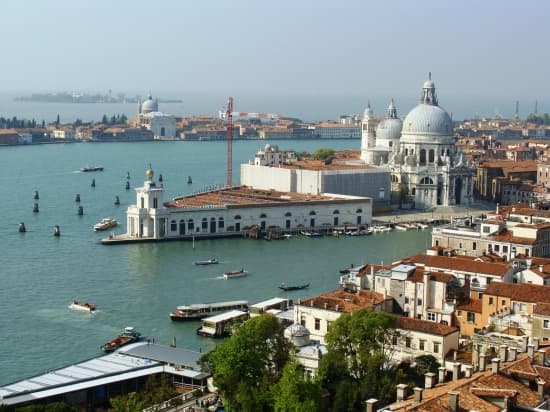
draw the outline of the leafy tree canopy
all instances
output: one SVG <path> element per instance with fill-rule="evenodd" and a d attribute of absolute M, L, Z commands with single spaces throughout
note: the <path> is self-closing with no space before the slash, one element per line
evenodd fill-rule
<path fill-rule="evenodd" d="M 312 153 L 312 158 L 316 160 L 325 160 L 334 155 L 334 150 L 329 148 L 320 148 L 316 150 Z"/>
<path fill-rule="evenodd" d="M 315 412 L 320 410 L 320 401 L 322 392 L 322 388 L 318 380 L 311 380 L 304 377 L 304 370 L 293 357 L 284 367 L 281 379 L 273 388 L 274 408 L 274 412 Z"/>
<path fill-rule="evenodd" d="M 236 329 L 235 333 L 216 347 L 213 351 L 203 357 L 202 362 L 204 366 L 212 371 L 215 383 L 229 411 L 255 412 L 272 410 L 273 401 L 271 387 L 279 381 L 283 368 L 289 357 L 289 344 L 283 334 L 283 328 L 276 318 L 270 315 L 263 315 L 251 319 Z"/>

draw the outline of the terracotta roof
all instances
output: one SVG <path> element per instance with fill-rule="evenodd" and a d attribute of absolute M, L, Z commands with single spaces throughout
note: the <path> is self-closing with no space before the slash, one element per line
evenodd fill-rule
<path fill-rule="evenodd" d="M 490 282 L 484 293 L 486 295 L 508 297 L 515 301 L 533 303 L 550 303 L 550 286 L 529 284 L 516 284 L 501 282 Z"/>
<path fill-rule="evenodd" d="M 415 263 L 423 265 L 430 268 L 438 268 L 450 270 L 455 270 L 465 272 L 487 274 L 502 277 L 507 273 L 509 269 L 507 264 L 501 263 L 482 262 L 473 260 L 471 258 L 458 256 L 431 256 L 424 254 L 420 254 L 407 258 L 403 259 L 403 263 Z"/>
<path fill-rule="evenodd" d="M 362 290 L 357 293 L 350 293 L 340 289 L 332 291 L 322 294 L 316 297 L 308 298 L 301 301 L 299 305 L 305 307 L 312 307 L 345 313 L 349 313 L 355 310 L 373 308 L 386 300 L 394 299 L 388 296 L 385 299 L 383 294 L 368 290 Z"/>
<path fill-rule="evenodd" d="M 470 312 L 482 313 L 482 300 L 480 299 L 471 299 L 467 301 L 459 304 L 455 307 L 455 310 L 458 310 Z"/>
<path fill-rule="evenodd" d="M 537 303 L 534 308 L 533 310 L 533 314 L 545 316 L 550 316 L 550 303 Z"/>
<path fill-rule="evenodd" d="M 429 274 L 429 280 L 432 281 L 444 283 L 448 283 L 457 279 L 452 274 L 441 272 L 436 272 L 424 269 L 423 267 L 417 267 L 412 274 L 408 276 L 406 280 L 411 282 L 422 283 L 425 274 Z"/>
<path fill-rule="evenodd" d="M 396 327 L 400 329 L 409 330 L 429 334 L 442 336 L 446 336 L 450 334 L 458 331 L 458 328 L 434 322 L 406 317 L 399 317 L 397 320 Z"/>

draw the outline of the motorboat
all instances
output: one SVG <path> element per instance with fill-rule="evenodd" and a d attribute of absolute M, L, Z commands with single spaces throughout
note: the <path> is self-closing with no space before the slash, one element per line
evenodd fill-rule
<path fill-rule="evenodd" d="M 109 218 L 104 218 L 99 222 L 94 225 L 93 228 L 96 231 L 104 231 L 109 229 L 118 225 L 118 223 L 114 218 L 108 217 Z"/>
<path fill-rule="evenodd" d="M 197 265 L 203 266 L 206 265 L 218 264 L 220 262 L 215 258 L 211 258 L 207 260 L 195 261 L 194 264 Z"/>
<path fill-rule="evenodd" d="M 123 332 L 123 333 L 118 336 L 114 339 L 104 344 L 101 348 L 104 352 L 111 352 L 123 346 L 131 343 L 136 342 L 142 339 L 141 333 L 137 332 L 133 327 L 126 327 Z"/>
<path fill-rule="evenodd" d="M 70 309 L 84 311 L 92 313 L 96 310 L 96 306 L 93 304 L 85 302 L 74 300 L 73 300 L 71 304 L 69 306 Z"/>
<path fill-rule="evenodd" d="M 287 285 L 283 282 L 278 288 L 284 291 L 287 291 L 300 290 L 308 288 L 310 284 L 309 283 L 300 285 L 296 285 L 292 286 Z"/>
<path fill-rule="evenodd" d="M 104 167 L 102 166 L 88 166 L 80 168 L 81 173 L 82 172 L 88 172 L 103 171 L 104 169 Z"/>
<path fill-rule="evenodd" d="M 239 269 L 241 270 L 236 270 L 225 272 L 223 276 L 224 276 L 225 279 L 235 278 L 244 276 L 248 275 L 249 272 L 244 269 Z"/>

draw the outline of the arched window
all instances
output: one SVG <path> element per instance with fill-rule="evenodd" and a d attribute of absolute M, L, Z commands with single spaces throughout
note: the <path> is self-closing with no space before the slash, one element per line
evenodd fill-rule
<path fill-rule="evenodd" d="M 207 218 L 203 218 L 201 222 L 201 228 L 203 229 L 207 229 L 208 227 L 208 222 Z"/>
<path fill-rule="evenodd" d="M 399 180 L 397 176 L 395 175 L 391 175 L 391 182 L 394 183 L 399 183 Z"/>
<path fill-rule="evenodd" d="M 432 185 L 433 184 L 433 180 L 429 177 L 425 177 L 421 179 L 420 184 L 428 184 Z"/>
<path fill-rule="evenodd" d="M 194 228 L 194 223 L 193 219 L 189 219 L 188 224 L 188 230 L 193 230 Z"/>
<path fill-rule="evenodd" d="M 177 231 L 177 224 L 176 220 L 171 220 L 170 229 L 170 230 L 174 232 Z"/>
<path fill-rule="evenodd" d="M 219 217 L 218 222 L 218 227 L 220 228 L 224 228 L 224 219 L 223 217 Z"/>
<path fill-rule="evenodd" d="M 316 212 L 314 211 L 310 211 L 309 215 L 311 216 L 312 215 L 316 215 Z"/>
<path fill-rule="evenodd" d="M 425 149 L 421 149 L 420 152 L 420 157 L 419 161 L 420 165 L 425 165 L 426 163 L 426 151 Z"/>
<path fill-rule="evenodd" d="M 356 213 L 362 213 L 363 212 L 361 208 L 360 208 L 356 210 Z"/>
<path fill-rule="evenodd" d="M 412 188 L 411 194 L 413 195 L 411 196 L 415 196 L 416 192 L 416 188 Z"/>
<path fill-rule="evenodd" d="M 267 215 L 264 213 L 263 212 L 260 216 L 260 218 L 267 218 Z"/>
<path fill-rule="evenodd" d="M 236 220 L 240 220 L 241 218 L 241 216 L 239 215 L 237 215 L 233 218 Z"/>
<path fill-rule="evenodd" d="M 333 214 L 339 214 L 340 213 L 339 210 L 335 210 L 334 209 Z"/>
<path fill-rule="evenodd" d="M 429 163 L 433 163 L 434 161 L 434 159 L 435 153 L 433 149 L 430 149 L 429 152 L 428 159 Z"/>
<path fill-rule="evenodd" d="M 286 212 L 285 215 L 285 217 L 291 217 L 292 215 L 292 213 L 290 212 Z"/>

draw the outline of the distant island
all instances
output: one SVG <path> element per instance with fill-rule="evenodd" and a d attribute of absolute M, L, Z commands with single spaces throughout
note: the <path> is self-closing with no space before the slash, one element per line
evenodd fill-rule
<path fill-rule="evenodd" d="M 114 95 L 110 92 L 106 94 L 95 94 L 72 92 L 60 92 L 56 93 L 34 93 L 29 96 L 23 96 L 15 97 L 14 101 L 46 102 L 44 103 L 136 103 L 140 100 L 140 96 L 129 97 L 122 93 Z M 161 103 L 182 103 L 183 101 L 179 99 L 166 99 L 160 98 L 157 100 Z"/>

